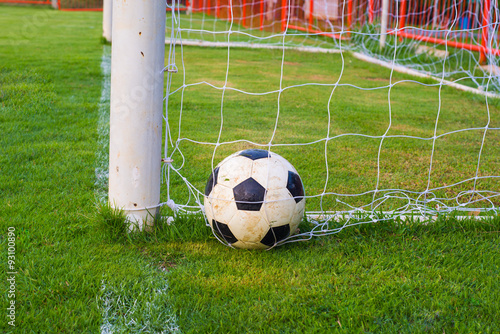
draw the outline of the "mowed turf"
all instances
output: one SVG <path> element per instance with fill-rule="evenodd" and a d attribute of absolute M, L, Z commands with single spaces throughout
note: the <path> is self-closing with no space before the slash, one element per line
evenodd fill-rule
<path fill-rule="evenodd" d="M 500 331 L 500 289 L 497 283 L 500 272 L 499 219 L 462 222 L 450 219 L 427 225 L 379 223 L 348 229 L 336 235 L 288 245 L 266 252 L 235 251 L 218 243 L 200 218 L 180 217 L 172 227 L 160 222 L 151 233 L 131 235 L 112 229 L 122 222 L 117 215 L 103 208 L 97 213 L 95 194 L 95 170 L 98 145 L 98 125 L 102 77 L 100 67 L 103 51 L 100 14 L 59 12 L 40 8 L 14 8 L 0 6 L 0 124 L 2 153 L 0 157 L 0 189 L 3 201 L 0 213 L 2 257 L 7 255 L 7 227 L 16 228 L 16 329 L 11 328 L 5 319 L 0 322 L 2 332 L 99 332 L 108 323 L 118 332 L 158 332 L 179 329 L 186 333 L 361 332 L 477 332 L 494 333 Z M 477 121 L 483 126 L 485 105 L 480 98 L 446 89 L 449 129 L 463 122 L 469 127 Z M 198 95 L 185 95 L 186 117 L 181 129 L 187 136 L 213 139 L 213 134 L 193 125 L 194 113 L 216 127 L 220 122 L 213 105 Z M 267 116 L 253 113 L 266 131 L 261 133 L 252 127 L 231 131 L 229 126 L 242 121 L 236 114 L 256 111 L 230 97 L 227 101 L 234 114 L 229 113 L 224 135 L 232 139 L 244 132 L 255 141 L 266 140 L 270 121 Z M 356 65 L 345 79 L 363 86 L 387 78 L 387 71 L 346 57 L 344 61 Z M 376 102 L 388 94 L 374 95 L 355 104 L 358 90 L 350 92 L 348 87 L 338 87 L 338 105 L 354 113 L 380 108 Z M 332 122 L 330 133 L 339 133 L 341 126 L 352 127 L 358 132 L 384 130 L 384 122 L 373 119 L 372 123 Z M 302 122 L 304 129 L 319 117 L 324 126 L 324 105 L 316 116 L 297 107 L 295 112 L 284 113 L 284 121 L 294 124 L 308 114 L 311 119 Z M 293 136 L 287 131 L 277 132 L 276 141 L 305 140 L 324 137 L 324 128 L 315 135 L 312 130 L 297 131 L 306 138 Z M 422 113 L 413 115 L 432 123 L 435 118 L 437 96 L 429 94 L 429 106 L 422 100 Z M 288 70 L 292 72 L 321 59 L 309 54 L 294 54 Z M 427 134 L 433 125 L 406 125 L 403 104 L 399 109 L 402 131 Z M 210 161 L 199 160 L 199 170 L 188 173 L 202 188 L 204 179 L 210 172 Z M 259 61 L 265 52 L 236 53 L 243 71 L 245 61 Z M 324 176 L 311 169 L 303 175 L 313 186 L 324 182 Z M 193 49 L 189 52 L 212 56 L 219 63 L 225 51 Z M 8 307 L 6 263 L 4 263 L 2 309 Z M 407 91 L 395 92 L 408 99 L 417 94 L 418 84 L 404 83 L 412 87 Z M 288 109 L 306 101 L 290 96 Z M 272 90 L 267 84 L 256 82 L 252 89 Z M 300 70 L 285 80 L 296 82 L 304 72 Z M 206 154 L 202 149 L 186 147 L 184 152 Z M 312 91 L 322 103 L 329 93 Z M 478 110 L 477 114 L 451 113 L 455 110 Z M 308 161 L 297 162 L 298 170 L 307 170 Z M 228 79 L 235 85 L 242 82 L 236 74 Z M 247 98 L 248 105 L 263 106 L 261 102 Z M 224 73 L 215 70 L 211 75 L 218 75 L 224 84 Z M 335 57 L 330 60 L 334 69 L 341 60 Z M 200 58 L 198 64 L 202 69 L 209 61 Z M 498 162 L 492 155 L 488 155 L 495 167 Z M 385 109 L 379 118 L 388 117 Z M 337 119 L 347 116 L 339 111 Z M 276 53 L 273 65 L 280 60 Z M 255 71 L 265 65 L 255 65 Z"/>

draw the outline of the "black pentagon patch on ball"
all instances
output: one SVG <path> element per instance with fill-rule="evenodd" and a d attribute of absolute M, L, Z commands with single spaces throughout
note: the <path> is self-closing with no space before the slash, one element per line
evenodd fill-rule
<path fill-rule="evenodd" d="M 259 211 L 263 203 L 266 190 L 265 188 L 252 178 L 249 178 L 244 181 L 233 188 L 234 199 L 235 199 L 238 210 L 249 211 Z"/>
<path fill-rule="evenodd" d="M 217 166 L 211 174 L 206 185 L 205 190 L 205 196 L 209 196 L 213 188 L 217 183 L 219 168 Z"/>
<path fill-rule="evenodd" d="M 272 246 L 277 242 L 282 240 L 289 236 L 290 232 L 290 228 L 289 224 L 284 225 L 270 228 L 268 232 L 261 241 L 261 243 L 267 246 Z"/>
<path fill-rule="evenodd" d="M 268 151 L 260 149 L 248 149 L 243 151 L 238 155 L 242 156 L 255 160 L 263 158 L 268 158 L 270 155 Z"/>
<path fill-rule="evenodd" d="M 291 171 L 288 171 L 288 179 L 286 188 L 288 189 L 290 193 L 294 198 L 297 204 L 299 202 L 303 199 L 304 193 L 304 191 L 302 183 L 299 175 Z"/>
<path fill-rule="evenodd" d="M 214 232 L 221 238 L 231 244 L 236 242 L 238 241 L 231 231 L 228 225 L 217 221 L 216 220 L 212 220 L 212 224 Z"/>

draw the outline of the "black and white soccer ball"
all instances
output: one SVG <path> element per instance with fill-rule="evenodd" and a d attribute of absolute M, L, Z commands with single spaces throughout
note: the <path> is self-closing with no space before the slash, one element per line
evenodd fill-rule
<path fill-rule="evenodd" d="M 205 188 L 204 205 L 207 218 L 214 232 L 221 240 L 236 248 L 257 249 L 264 249 L 269 248 L 294 233 L 303 217 L 305 208 L 305 199 L 302 181 L 294 167 L 285 159 L 279 155 L 265 150 L 255 149 L 248 149 L 231 155 L 218 164 L 210 176 Z"/>

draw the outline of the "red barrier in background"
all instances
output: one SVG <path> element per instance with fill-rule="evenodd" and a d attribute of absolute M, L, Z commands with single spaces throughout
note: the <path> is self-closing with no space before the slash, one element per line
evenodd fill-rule
<path fill-rule="evenodd" d="M 492 50 L 488 49 L 488 29 L 491 22 L 491 18 L 490 11 L 491 7 L 490 0 L 484 0 L 483 13 L 483 23 L 482 34 L 481 38 L 482 44 L 481 43 L 482 48 L 481 52 L 480 61 L 483 64 L 486 60 L 487 53 L 491 52 L 495 52 L 499 50 Z"/>
<path fill-rule="evenodd" d="M 58 0 L 58 9 L 65 11 L 102 11 L 103 1 L 101 0 Z"/>

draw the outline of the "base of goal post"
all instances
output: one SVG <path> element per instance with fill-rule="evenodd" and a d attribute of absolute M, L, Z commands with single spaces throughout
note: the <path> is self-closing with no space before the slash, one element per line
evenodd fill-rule
<path fill-rule="evenodd" d="M 130 210 L 123 210 L 126 214 L 126 223 L 128 227 L 128 232 L 132 232 L 147 231 L 153 228 L 154 222 L 160 217 L 158 207 L 150 210 L 142 210 L 138 211 Z"/>
<path fill-rule="evenodd" d="M 500 216 L 500 210 L 473 209 L 469 209 L 462 212 L 467 212 L 467 215 L 456 215 L 457 211 L 436 212 L 426 214 L 416 213 L 403 213 L 399 214 L 396 212 L 391 211 L 373 212 L 368 211 L 338 212 L 331 211 L 321 212 L 306 212 L 306 216 L 308 220 L 319 223 L 321 222 L 330 221 L 341 222 L 350 219 L 378 222 L 378 221 L 393 220 L 398 220 L 402 222 L 420 222 L 425 224 L 437 221 L 440 218 L 444 218 L 449 216 L 457 220 L 462 220 L 473 219 L 482 220 Z M 490 213 L 493 215 L 479 215 L 482 213 Z"/>
<path fill-rule="evenodd" d="M 294 50 L 304 52 L 316 53 L 337 54 L 343 52 L 342 50 L 338 49 L 331 49 L 316 47 L 304 47 L 286 46 L 273 44 L 257 43 L 235 42 L 218 42 L 206 41 L 177 39 L 171 40 L 166 38 L 165 43 L 168 45 L 172 44 L 186 46 L 211 47 L 220 48 L 224 47 L 252 49 L 261 49 Z"/>

